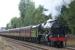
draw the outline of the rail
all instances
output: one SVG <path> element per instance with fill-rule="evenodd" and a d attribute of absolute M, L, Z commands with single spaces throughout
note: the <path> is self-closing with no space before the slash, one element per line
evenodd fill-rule
<path fill-rule="evenodd" d="M 21 41 L 8 38 L 6 38 L 6 40 L 13 43 L 18 44 L 25 47 L 29 48 L 33 50 L 48 50 L 48 49 L 41 47 L 39 46 L 41 45 L 38 46 L 31 44 L 27 42 L 28 43 L 24 42 Z"/>
<path fill-rule="evenodd" d="M 18 44 L 24 47 L 29 48 L 32 50 L 75 50 L 75 49 L 70 47 L 60 48 L 56 48 L 48 46 L 44 46 L 39 44 L 36 44 L 28 42 L 21 41 L 10 38 L 6 38 L 4 37 L 6 40 L 12 43 Z"/>

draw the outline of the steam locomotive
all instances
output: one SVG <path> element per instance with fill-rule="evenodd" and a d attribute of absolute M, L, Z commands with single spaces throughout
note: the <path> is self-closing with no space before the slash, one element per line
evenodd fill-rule
<path fill-rule="evenodd" d="M 66 36 L 69 30 L 68 26 L 63 23 L 59 20 L 59 17 L 57 20 L 53 20 L 49 21 L 50 24 L 53 23 L 50 27 L 51 28 L 46 28 L 44 29 L 40 24 L 39 29 L 39 31 L 37 31 L 43 33 L 45 29 L 46 32 L 47 30 L 47 33 L 45 35 L 46 39 L 44 40 L 48 39 L 47 40 L 48 45 L 56 47 L 64 47 L 65 46 L 65 42 L 66 38 L 65 36 Z M 42 37 L 42 33 L 41 36 L 39 37 Z M 46 35 L 47 35 L 47 36 L 46 37 Z"/>
<path fill-rule="evenodd" d="M 0 36 L 3 36 L 16 39 L 19 40 L 27 41 L 35 43 L 46 43 L 51 46 L 55 46 L 62 47 L 64 46 L 65 36 L 66 30 L 67 32 L 67 27 L 66 27 L 62 24 L 60 24 L 62 23 L 57 20 L 53 20 L 55 21 L 49 21 L 49 23 L 52 23 L 53 22 L 52 26 L 49 28 L 45 28 L 41 25 L 43 24 L 29 26 L 25 27 L 17 28 L 11 29 L 0 31 Z M 45 24 L 44 23 L 44 25 L 45 25 Z"/>

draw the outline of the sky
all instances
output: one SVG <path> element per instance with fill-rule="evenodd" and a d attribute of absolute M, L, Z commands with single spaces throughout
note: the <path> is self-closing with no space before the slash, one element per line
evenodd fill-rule
<path fill-rule="evenodd" d="M 19 15 L 20 13 L 18 7 L 20 0 L 0 0 L 0 27 L 5 27 L 8 22 L 9 24 L 9 22 L 11 19 L 12 18 L 16 16 L 17 17 L 21 16 Z M 45 12 L 43 12 L 47 15 L 52 14 L 53 17 L 58 16 L 56 15 L 61 13 L 60 12 L 61 7 L 63 4 L 63 0 L 33 0 L 33 3 L 34 1 L 37 8 L 39 4 L 43 5 L 44 7 L 45 8 L 49 10 Z M 70 3 L 70 0 L 65 0 L 65 3 L 68 4 Z M 58 7 L 60 8 L 56 8 L 58 9 L 57 10 L 54 8 Z M 59 12 L 57 11 L 58 10 L 59 10 Z M 68 1 L 68 2 L 67 3 L 67 1 Z"/>
<path fill-rule="evenodd" d="M 8 22 L 9 24 L 9 22 L 11 19 L 12 18 L 16 16 L 19 17 L 19 12 L 18 7 L 20 0 L 0 0 L 0 27 L 5 27 Z"/>

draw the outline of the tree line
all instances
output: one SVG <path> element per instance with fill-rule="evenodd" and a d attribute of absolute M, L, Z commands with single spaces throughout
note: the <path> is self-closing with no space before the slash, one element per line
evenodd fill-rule
<path fill-rule="evenodd" d="M 35 8 L 35 6 L 34 2 L 33 2 L 30 0 L 20 0 L 19 6 L 20 16 L 19 18 L 15 17 L 11 19 L 11 20 L 7 25 L 7 29 L 12 28 L 23 27 L 31 25 L 35 25 L 40 24 L 46 21 L 50 18 L 51 18 L 50 14 L 49 16 L 44 15 L 43 12 L 47 10 L 48 9 L 46 9 L 42 6 L 41 5 L 37 8 Z M 66 8 L 64 5 L 61 10 L 61 16 L 60 14 L 59 19 L 61 19 L 62 23 L 63 23 L 68 26 L 70 30 L 70 33 L 75 34 L 75 21 L 74 23 L 75 19 L 75 1 L 71 2 L 71 4 L 69 6 L 69 8 Z M 65 22 L 63 22 L 63 21 L 64 21 Z"/>
<path fill-rule="evenodd" d="M 34 2 L 33 2 L 30 0 L 20 0 L 19 6 L 20 16 L 19 18 L 15 17 L 11 19 L 11 20 L 7 25 L 7 29 L 10 28 L 24 27 L 26 26 L 33 25 L 41 24 L 42 23 L 49 19 L 50 17 L 43 14 L 43 10 L 44 11 L 47 9 L 43 8 L 44 7 L 40 5 L 38 8 L 35 8 L 35 6 Z"/>
<path fill-rule="evenodd" d="M 70 34 L 75 34 L 75 0 L 73 2 L 71 2 L 71 4 L 69 5 L 69 8 L 67 8 L 64 6 L 62 7 L 62 9 L 61 9 L 61 15 L 60 15 L 60 18 L 63 18 L 64 21 L 66 21 L 66 25 L 69 27 L 70 30 L 70 32 L 69 32 Z M 62 19 L 61 19 L 62 20 Z"/>

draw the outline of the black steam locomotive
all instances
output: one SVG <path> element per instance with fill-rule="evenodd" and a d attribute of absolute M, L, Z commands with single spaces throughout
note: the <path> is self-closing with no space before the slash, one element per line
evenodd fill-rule
<path fill-rule="evenodd" d="M 45 35 L 47 39 L 47 41 L 48 45 L 56 47 L 64 47 L 65 45 L 65 43 L 64 43 L 66 39 L 65 36 L 68 32 L 69 30 L 68 26 L 64 23 L 62 23 L 59 19 L 52 21 L 49 22 L 54 22 L 51 27 L 52 28 L 47 28 L 49 29 L 45 28 L 45 30 L 40 24 L 38 28 L 39 31 L 37 32 L 44 33 L 44 31 L 47 31 Z M 40 39 L 41 39 L 43 35 L 42 34 L 38 36 L 39 38 Z M 46 35 L 47 35 L 48 36 L 46 36 Z M 45 38 L 45 40 L 46 40 L 46 39 Z"/>

